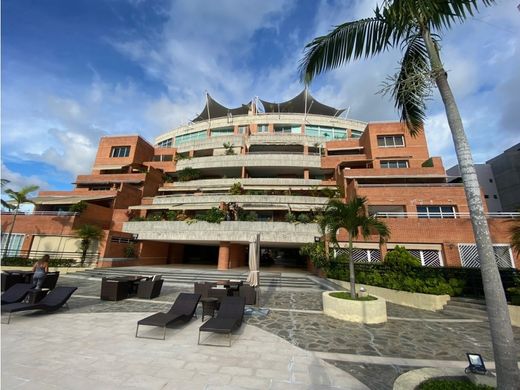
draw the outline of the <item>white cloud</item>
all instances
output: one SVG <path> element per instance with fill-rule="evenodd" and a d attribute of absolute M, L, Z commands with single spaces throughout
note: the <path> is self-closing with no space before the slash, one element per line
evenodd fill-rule
<path fill-rule="evenodd" d="M 24 176 L 19 173 L 13 171 L 9 169 L 6 165 L 2 163 L 1 166 L 1 175 L 2 179 L 10 180 L 5 187 L 17 191 L 24 187 L 35 185 L 40 187 L 40 189 L 44 189 L 49 187 L 49 185 L 46 181 L 35 175 Z M 35 195 L 35 193 L 31 193 L 30 195 Z"/>

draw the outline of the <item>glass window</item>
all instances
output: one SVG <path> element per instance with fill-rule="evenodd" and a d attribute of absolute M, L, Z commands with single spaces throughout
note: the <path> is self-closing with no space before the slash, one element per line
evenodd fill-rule
<path fill-rule="evenodd" d="M 130 146 L 115 146 L 111 148 L 111 152 L 110 157 L 127 157 L 129 156 Z"/>
<path fill-rule="evenodd" d="M 377 142 L 379 147 L 403 147 L 404 145 L 404 136 L 402 135 L 392 135 L 390 136 L 378 136 L 377 138 Z"/>
<path fill-rule="evenodd" d="M 173 143 L 173 138 L 169 138 L 169 139 L 164 140 L 158 143 L 158 147 L 161 148 L 171 148 Z"/>
<path fill-rule="evenodd" d="M 197 132 L 180 135 L 175 137 L 175 144 L 178 145 L 187 143 L 207 138 L 207 132 L 206 130 L 202 130 Z"/>
<path fill-rule="evenodd" d="M 222 136 L 231 135 L 234 133 L 234 129 L 233 127 L 229 127 L 227 128 L 220 128 L 212 129 L 211 132 L 211 136 L 213 137 Z"/>
<path fill-rule="evenodd" d="M 419 218 L 455 218 L 455 208 L 452 206 L 440 206 L 435 205 L 431 206 L 417 206 L 417 212 Z"/>
<path fill-rule="evenodd" d="M 356 139 L 361 137 L 363 133 L 362 131 L 355 130 L 351 130 L 351 136 L 352 138 L 356 138 Z"/>
<path fill-rule="evenodd" d="M 9 246 L 6 250 L 7 241 L 8 241 L 9 234 L 3 233 L 1 235 L 1 247 L 2 255 L 5 250 L 7 256 L 14 256 L 18 255 L 22 247 L 25 238 L 25 234 L 12 233 L 9 240 Z"/>
<path fill-rule="evenodd" d="M 238 129 L 238 133 L 241 134 L 247 134 L 249 130 L 249 126 L 247 125 L 243 125 L 245 126 L 239 126 Z"/>
<path fill-rule="evenodd" d="M 259 133 L 263 133 L 268 132 L 268 125 L 266 124 L 259 124 L 257 127 L 257 132 Z"/>
<path fill-rule="evenodd" d="M 294 125 L 288 124 L 290 125 L 275 125 L 274 130 L 275 132 L 280 133 L 291 133 L 295 134 L 297 133 L 301 133 L 301 126 L 299 125 Z"/>
<path fill-rule="evenodd" d="M 325 126 L 315 125 L 306 125 L 305 130 L 305 134 L 309 136 L 319 137 L 323 137 L 329 140 L 336 139 L 347 139 L 347 130 L 343 128 L 337 128 Z"/>
<path fill-rule="evenodd" d="M 381 168 L 408 168 L 408 161 L 406 160 L 383 160 L 385 161 L 381 161 Z"/>

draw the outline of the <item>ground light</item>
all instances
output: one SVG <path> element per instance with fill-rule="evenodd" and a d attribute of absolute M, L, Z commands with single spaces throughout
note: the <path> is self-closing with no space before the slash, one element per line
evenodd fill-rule
<path fill-rule="evenodd" d="M 466 353 L 469 364 L 469 365 L 465 370 L 466 373 L 471 372 L 471 373 L 482 374 L 486 374 L 487 370 L 486 370 L 482 356 L 480 354 L 470 353 Z"/>

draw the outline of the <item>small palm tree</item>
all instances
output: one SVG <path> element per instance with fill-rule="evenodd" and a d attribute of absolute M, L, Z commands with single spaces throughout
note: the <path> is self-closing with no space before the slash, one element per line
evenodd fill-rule
<path fill-rule="evenodd" d="M 77 229 L 75 231 L 76 236 L 81 239 L 80 246 L 81 251 L 82 249 L 81 263 L 82 267 L 86 258 L 87 252 L 92 242 L 101 240 L 104 236 L 104 232 L 99 226 L 86 224 L 81 226 Z"/>
<path fill-rule="evenodd" d="M 425 117 L 425 100 L 429 97 L 432 87 L 436 86 L 443 101 L 460 168 L 481 266 L 481 271 L 497 373 L 497 384 L 499 389 L 515 388 L 520 380 L 515 343 L 504 291 L 495 258 L 476 173 L 470 148 L 459 111 L 440 55 L 440 33 L 450 28 L 452 24 L 462 22 L 478 11 L 478 5 L 491 6 L 496 0 L 382 0 L 382 6 L 375 8 L 373 17 L 345 23 L 338 26 L 327 35 L 315 38 L 306 48 L 306 52 L 300 68 L 302 79 L 308 83 L 318 74 L 338 67 L 352 60 L 376 55 L 393 48 L 400 48 L 403 52 L 400 69 L 385 89 L 391 93 L 403 121 L 412 135 L 421 131 Z"/>
<path fill-rule="evenodd" d="M 10 227 L 10 229 L 4 249 L 3 257 L 6 257 L 8 251 L 13 230 L 20 206 L 26 203 L 35 203 L 27 197 L 28 195 L 33 192 L 38 190 L 39 187 L 34 185 L 30 185 L 22 188 L 18 191 L 15 191 L 11 189 L 6 189 L 4 192 L 10 200 L 7 202 L 5 202 L 8 208 L 14 210 L 13 221 Z M 1 203 L 4 205 L 4 202 Z"/>
<path fill-rule="evenodd" d="M 337 240 L 337 234 L 340 229 L 344 229 L 347 231 L 349 244 L 349 263 L 350 285 L 350 291 L 352 299 L 356 298 L 354 263 L 352 259 L 353 255 L 353 240 L 361 234 L 365 240 L 372 234 L 378 234 L 381 240 L 385 240 L 390 236 L 390 231 L 386 224 L 375 217 L 366 215 L 365 208 L 366 198 L 362 197 L 356 197 L 349 202 L 345 203 L 338 199 L 331 199 L 326 206 L 320 225 L 323 231 L 330 232 L 330 240 L 339 248 Z"/>

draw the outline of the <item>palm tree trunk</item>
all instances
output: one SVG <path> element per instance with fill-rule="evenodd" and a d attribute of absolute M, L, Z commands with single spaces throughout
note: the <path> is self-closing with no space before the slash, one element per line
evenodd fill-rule
<path fill-rule="evenodd" d="M 447 75 L 444 69 L 435 44 L 428 30 L 423 28 L 423 36 L 428 52 L 435 80 L 443 101 L 448 121 L 454 142 L 469 209 L 474 234 L 481 266 L 481 271 L 494 354 L 496 365 L 498 389 L 513 389 L 519 384 L 519 374 L 515 344 L 506 298 L 495 258 L 476 173 L 469 145 L 457 105 L 447 79 Z"/>
<path fill-rule="evenodd" d="M 351 297 L 352 299 L 356 299 L 355 277 L 355 271 L 353 258 L 353 243 L 352 236 L 351 232 L 348 232 L 349 240 L 349 264 L 350 286 L 350 291 Z"/>
<path fill-rule="evenodd" d="M 14 229 L 14 227 L 18 211 L 18 206 L 15 210 L 13 218 L 13 221 L 10 227 L 10 231 L 9 232 L 4 250 L 3 256 L 4 258 L 7 257 L 7 253 L 9 248 L 10 243 L 13 229 Z"/>

